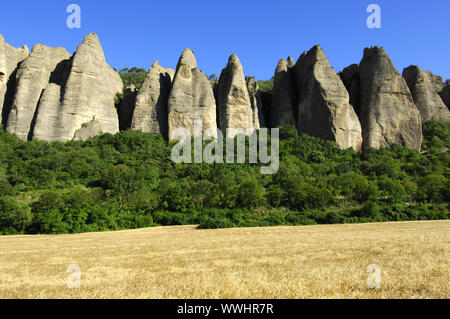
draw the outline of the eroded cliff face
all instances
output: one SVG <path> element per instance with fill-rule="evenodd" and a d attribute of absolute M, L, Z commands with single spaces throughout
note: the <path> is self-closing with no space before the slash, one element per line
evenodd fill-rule
<path fill-rule="evenodd" d="M 6 124 L 7 119 L 12 101 L 14 97 L 15 81 L 17 69 L 20 64 L 29 54 L 29 50 L 27 46 L 20 48 L 14 48 L 6 42 L 0 33 L 0 114 L 2 114 L 2 124 Z"/>
<path fill-rule="evenodd" d="M 185 128 L 193 135 L 199 135 L 207 130 L 214 135 L 218 126 L 224 132 L 230 128 L 249 132 L 264 127 L 277 127 L 288 124 L 295 125 L 300 133 L 335 141 L 340 148 L 387 147 L 398 144 L 414 149 L 420 149 L 422 137 L 422 122 L 432 119 L 449 120 L 450 81 L 444 84 L 441 78 L 412 66 L 404 70 L 403 77 L 394 67 L 386 52 L 378 47 L 366 48 L 361 63 L 351 65 L 337 75 L 321 48 L 317 46 L 302 54 L 296 64 L 291 57 L 280 60 L 275 71 L 272 95 L 260 93 L 255 77 L 245 76 L 243 66 L 236 55 L 231 55 L 219 79 L 210 80 L 198 68 L 194 53 L 188 48 L 182 54 L 175 70 L 162 68 L 157 61 L 151 67 L 140 89 L 129 85 L 124 91 L 121 77 L 107 64 L 98 36 L 92 33 L 87 35 L 72 57 L 64 48 L 53 48 L 40 44 L 35 46 L 30 55 L 26 46 L 20 49 L 13 48 L 0 36 L 0 106 L 2 110 L 2 125 L 23 140 L 35 138 L 48 141 L 64 141 L 74 139 L 84 139 L 103 133 L 116 133 L 120 130 L 131 129 L 161 134 L 168 139 L 176 128 Z M 115 97 L 120 92 L 124 97 L 116 110 Z M 195 121 L 202 121 L 202 129 L 194 131 Z"/>
<path fill-rule="evenodd" d="M 229 58 L 227 66 L 222 70 L 218 85 L 218 99 L 217 103 L 220 127 L 225 134 L 225 129 L 239 129 L 245 132 L 249 129 L 254 129 L 254 124 L 252 106 L 242 66 L 237 56 L 233 54 Z M 232 137 L 236 136 L 236 132 L 227 131 L 227 136 Z"/>
<path fill-rule="evenodd" d="M 249 93 L 252 112 L 252 124 L 254 129 L 258 130 L 258 129 L 266 127 L 266 123 L 263 111 L 263 104 L 261 94 L 259 91 L 259 87 L 257 82 L 254 77 L 248 77 L 246 85 Z"/>
<path fill-rule="evenodd" d="M 403 70 L 403 75 L 410 90 L 414 101 L 420 113 L 422 119 L 422 123 L 433 119 L 440 120 L 438 119 L 450 120 L 450 112 L 439 94 L 443 89 L 445 85 L 444 84 L 441 77 L 437 77 L 429 71 L 423 71 L 417 66 L 411 66 Z"/>
<path fill-rule="evenodd" d="M 420 149 L 422 138 L 422 122 L 420 114 L 415 104 L 405 80 L 395 68 L 384 49 L 377 47 L 374 47 L 365 49 L 363 58 L 359 66 L 359 70 L 361 82 L 361 108 L 360 117 L 363 133 L 363 143 L 365 147 L 371 147 L 376 148 L 385 147 L 389 147 L 395 144 L 402 145 L 412 149 Z"/>
<path fill-rule="evenodd" d="M 135 130 L 139 130 L 143 132 L 154 133 L 160 133 L 167 138 L 168 132 L 168 99 L 172 86 L 172 82 L 175 72 L 174 70 L 161 67 L 157 61 L 155 61 L 148 73 L 136 97 L 136 102 L 133 114 L 131 128 Z"/>
<path fill-rule="evenodd" d="M 277 127 L 285 125 L 297 125 L 294 113 L 294 109 L 297 107 L 296 96 L 289 71 L 289 68 L 294 67 L 294 63 L 291 57 L 289 62 L 283 59 L 279 60 L 274 76 L 274 81 L 272 95 L 271 120 L 271 127 Z"/>
<path fill-rule="evenodd" d="M 85 37 L 84 41 L 80 45 L 73 57 L 67 81 L 64 88 L 64 93 L 61 99 L 60 116 L 60 121 L 51 129 L 56 130 L 59 141 L 73 139 L 75 131 L 79 129 L 84 124 L 90 122 L 93 118 L 97 119 L 103 132 L 113 134 L 119 132 L 119 124 L 117 112 L 115 108 L 114 99 L 117 93 L 122 92 L 123 83 L 119 75 L 106 63 L 102 47 L 96 34 L 91 33 Z"/>
<path fill-rule="evenodd" d="M 201 134 L 194 131 L 194 121 L 202 121 L 202 131 L 210 129 L 215 131 L 217 130 L 216 111 L 216 104 L 211 84 L 206 75 L 201 72 L 197 67 L 196 59 L 193 53 L 190 49 L 185 49 L 178 62 L 170 95 L 168 101 L 168 136 L 171 137 L 173 132 L 178 128 L 184 128 L 189 130 L 193 136 Z"/>
<path fill-rule="evenodd" d="M 70 54 L 63 48 L 52 48 L 38 43 L 33 49 L 31 53 L 21 64 L 16 73 L 16 82 L 15 95 L 10 110 L 7 121 L 6 130 L 11 133 L 15 133 L 21 140 L 27 140 L 32 129 L 32 124 L 42 92 L 49 84 L 52 73 L 56 70 L 57 66 L 70 58 Z"/>
<path fill-rule="evenodd" d="M 119 75 L 106 63 L 102 48 L 96 34 L 91 33 L 85 37 L 72 58 L 64 48 L 52 48 L 39 44 L 34 47 L 32 52 L 23 62 L 16 66 L 16 71 L 9 71 L 9 73 L 15 72 L 14 87 L 14 95 L 7 107 L 8 111 L 5 117 L 7 131 L 17 134 L 22 140 L 37 138 L 48 141 L 63 141 L 75 138 L 75 132 L 88 125 L 95 119 L 104 133 L 117 133 L 119 129 L 117 112 L 115 108 L 114 101 L 116 94 L 122 91 L 122 81 Z M 14 55 L 7 45 L 5 50 L 0 51 L 2 56 L 8 57 L 8 65 L 14 65 L 18 59 L 17 55 L 21 58 L 26 54 L 19 50 Z"/>
<path fill-rule="evenodd" d="M 322 50 L 319 46 L 315 46 L 309 51 L 301 56 L 297 62 L 295 69 L 298 97 L 298 128 L 300 133 L 322 138 L 336 142 L 341 149 L 352 148 L 358 151 L 362 146 L 361 127 L 357 116 L 352 106 L 350 105 L 348 92 L 339 77 L 330 65 L 328 60 Z"/>

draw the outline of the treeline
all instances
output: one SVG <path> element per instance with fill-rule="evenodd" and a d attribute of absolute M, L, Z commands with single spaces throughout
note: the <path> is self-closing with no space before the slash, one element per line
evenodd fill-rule
<path fill-rule="evenodd" d="M 50 143 L 39 141 L 24 142 L 0 129 L 0 234 L 72 233 L 128 229 L 161 225 L 198 224 L 202 228 L 343 223 L 383 221 L 449 219 L 450 174 L 450 122 L 432 121 L 424 125 L 423 151 L 419 152 L 398 146 L 388 149 L 358 151 L 338 149 L 335 143 L 303 135 L 299 137 L 294 126 L 280 128 L 280 169 L 276 175 L 261 175 L 259 164 L 175 164 L 170 157 L 173 144 L 166 142 L 161 136 L 125 130 L 117 135 L 106 134 L 83 141 L 56 142 Z"/>

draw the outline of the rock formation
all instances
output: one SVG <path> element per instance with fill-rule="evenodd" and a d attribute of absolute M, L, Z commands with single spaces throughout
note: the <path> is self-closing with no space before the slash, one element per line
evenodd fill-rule
<path fill-rule="evenodd" d="M 252 124 L 254 129 L 258 130 L 258 129 L 266 127 L 265 118 L 263 112 L 263 108 L 261 95 L 259 91 L 259 87 L 257 82 L 254 77 L 249 77 L 246 83 L 249 94 L 252 112 Z"/>
<path fill-rule="evenodd" d="M 415 103 L 420 112 L 422 123 L 434 119 L 441 119 L 450 120 L 450 113 L 439 94 L 442 90 L 444 86 L 442 78 L 434 75 L 429 71 L 423 71 L 417 66 L 411 66 L 403 70 L 403 75 L 410 90 Z"/>
<path fill-rule="evenodd" d="M 421 119 L 419 111 L 415 105 L 409 89 L 404 79 L 395 68 L 384 49 L 375 47 L 365 49 L 363 58 L 359 66 L 359 70 L 361 81 L 361 108 L 360 117 L 363 134 L 363 143 L 365 147 L 371 147 L 375 148 L 384 147 L 388 147 L 394 144 L 399 144 L 412 149 L 420 149 L 422 138 Z"/>
<path fill-rule="evenodd" d="M 440 95 L 444 103 L 450 111 L 450 80 L 447 80 L 445 86 L 441 92 L 440 91 Z"/>
<path fill-rule="evenodd" d="M 339 74 L 349 94 L 350 98 L 350 103 L 353 107 L 359 117 L 360 111 L 360 86 L 361 86 L 360 82 L 359 67 L 356 63 L 347 67 L 342 71 Z"/>
<path fill-rule="evenodd" d="M 203 132 L 207 129 L 217 130 L 216 113 L 216 105 L 212 88 L 207 76 L 200 71 L 197 67 L 195 56 L 190 49 L 185 49 L 178 62 L 171 91 L 168 102 L 168 113 L 169 139 L 174 130 L 178 128 L 184 128 L 190 130 L 192 135 L 196 134 L 193 129 L 194 127 L 194 121 L 202 121 Z"/>
<path fill-rule="evenodd" d="M 76 131 L 95 117 L 100 124 L 102 132 L 113 134 L 119 132 L 119 124 L 117 112 L 115 108 L 114 99 L 118 92 L 122 92 L 123 85 L 120 76 L 106 63 L 102 48 L 96 34 L 88 34 L 70 61 L 70 65 L 66 67 L 64 86 L 59 88 L 60 92 L 59 100 L 55 96 L 58 88 L 52 85 L 45 93 L 44 106 L 49 111 L 56 111 L 56 114 L 45 114 L 39 109 L 37 113 L 36 122 L 32 136 L 50 141 L 57 140 L 63 141 L 72 139 Z M 57 120 L 45 123 L 39 116 L 50 117 Z M 55 102 L 59 105 L 48 105 Z"/>
<path fill-rule="evenodd" d="M 74 136 L 73 140 L 85 140 L 91 137 L 97 136 L 103 134 L 102 129 L 100 124 L 98 120 L 95 119 L 95 116 L 90 122 L 83 124 L 82 125 L 80 129 L 76 130 Z"/>
<path fill-rule="evenodd" d="M 160 66 L 156 60 L 149 71 L 147 76 L 142 85 L 136 98 L 136 104 L 133 115 L 131 128 L 135 130 L 140 130 L 144 132 L 155 133 L 160 133 L 165 137 L 167 137 L 168 131 L 168 120 L 167 104 L 172 85 L 173 76 L 175 71 L 170 69 L 166 69 Z"/>
<path fill-rule="evenodd" d="M 295 67 L 295 63 L 294 59 L 290 56 L 288 56 L 287 60 L 286 64 L 287 62 L 287 68 L 291 69 Z"/>
<path fill-rule="evenodd" d="M 122 130 L 126 130 L 131 128 L 133 114 L 136 103 L 136 98 L 138 93 L 138 89 L 136 88 L 134 84 L 129 84 L 124 88 L 123 97 L 118 108 L 119 120 L 119 128 L 122 132 Z"/>
<path fill-rule="evenodd" d="M 24 140 L 28 139 L 35 111 L 43 90 L 47 87 L 52 74 L 60 63 L 70 58 L 70 54 L 64 49 L 60 47 L 56 48 L 52 48 L 38 43 L 33 49 L 31 53 L 21 64 L 16 75 L 16 85 L 15 94 L 12 105 L 9 112 L 6 128 L 8 132 L 16 134 L 20 139 Z"/>
<path fill-rule="evenodd" d="M 219 117 L 218 122 L 221 130 L 225 133 L 225 129 L 241 129 L 245 131 L 248 129 L 253 129 L 253 113 L 249 94 L 242 66 L 237 56 L 233 54 L 229 58 L 227 66 L 222 71 L 219 79 L 218 88 L 218 99 L 217 104 Z M 235 136 L 236 132 L 227 131 L 227 136 L 231 138 Z"/>
<path fill-rule="evenodd" d="M 352 148 L 356 150 L 360 149 L 362 144 L 361 135 L 361 127 L 357 116 L 349 102 L 349 96 L 345 87 L 339 77 L 330 65 L 328 60 L 322 50 L 319 46 L 315 46 L 309 52 L 302 54 L 295 67 L 295 72 L 297 80 L 297 89 L 299 93 L 298 110 L 298 127 L 300 134 L 304 133 L 315 137 L 319 137 L 336 142 L 339 147 L 343 149 Z"/>
<path fill-rule="evenodd" d="M 15 48 L 10 45 L 6 42 L 0 33 L 0 113 L 2 116 L 2 123 L 6 125 L 7 116 L 9 112 L 9 108 L 13 98 L 15 82 L 15 72 L 20 62 L 22 62 L 29 54 L 29 50 L 27 46 L 25 46 L 22 48 Z"/>
<path fill-rule="evenodd" d="M 272 95 L 271 122 L 271 127 L 277 127 L 285 125 L 296 125 L 296 121 L 294 115 L 294 110 L 297 106 L 296 97 L 288 69 L 290 63 L 292 68 L 293 61 L 291 57 L 291 62 L 289 63 L 282 59 L 279 62 L 275 71 Z"/>
<path fill-rule="evenodd" d="M 365 50 L 361 63 L 350 65 L 337 75 L 319 45 L 302 54 L 296 64 L 291 57 L 279 61 L 274 75 L 272 92 L 260 91 L 254 77 L 245 77 L 242 65 L 235 54 L 230 57 L 219 78 L 210 79 L 198 69 L 195 57 L 191 50 L 185 49 L 178 62 L 176 70 L 162 68 L 156 60 L 139 90 L 130 84 L 124 91 L 121 77 L 106 62 L 98 37 L 94 34 L 88 34 L 72 56 L 62 48 L 52 48 L 40 44 L 35 46 L 30 55 L 27 47 L 17 49 L 11 46 L 0 36 L 0 110 L 4 128 L 24 140 L 34 138 L 49 141 L 83 140 L 101 133 L 116 133 L 120 130 L 132 129 L 161 134 L 168 139 L 176 128 L 187 128 L 193 136 L 210 129 L 215 132 L 218 127 L 224 131 L 230 128 L 249 132 L 264 127 L 277 127 L 288 124 L 297 126 L 298 132 L 333 141 L 341 148 L 386 147 L 398 144 L 414 149 L 420 149 L 422 137 L 422 122 L 433 118 L 450 120 L 450 79 L 444 84 L 441 78 L 413 66 L 406 68 L 402 77 L 382 48 L 374 47 Z M 193 131 L 195 121 L 202 121 L 202 130 Z M 123 93 L 123 101 L 116 99 L 117 93 Z M 233 137 L 237 132 L 228 132 L 228 137 Z"/>

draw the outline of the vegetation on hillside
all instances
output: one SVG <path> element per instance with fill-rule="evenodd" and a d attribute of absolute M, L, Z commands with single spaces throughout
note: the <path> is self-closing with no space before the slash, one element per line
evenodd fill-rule
<path fill-rule="evenodd" d="M 146 76 L 147 76 L 147 70 L 146 70 L 142 68 L 133 67 L 131 68 L 126 68 L 119 70 L 119 74 L 123 82 L 125 88 L 128 85 L 132 84 L 138 89 L 139 89 L 144 81 Z"/>
<path fill-rule="evenodd" d="M 450 192 L 450 156 L 447 150 L 450 146 L 450 123 L 438 121 L 426 123 L 424 129 L 423 153 L 394 145 L 392 149 L 367 149 L 360 152 L 339 149 L 335 143 L 304 135 L 299 137 L 294 127 L 283 127 L 280 131 L 280 169 L 275 175 L 260 175 L 260 164 L 175 164 L 170 156 L 173 143 L 167 143 L 161 136 L 125 130 L 117 135 L 106 134 L 83 141 L 54 142 L 50 143 L 39 141 L 22 142 L 15 136 L 0 130 L 0 234 L 42 233 L 72 233 L 137 228 L 158 225 L 197 224 L 204 228 L 248 226 L 291 225 L 407 220 L 448 219 Z"/>

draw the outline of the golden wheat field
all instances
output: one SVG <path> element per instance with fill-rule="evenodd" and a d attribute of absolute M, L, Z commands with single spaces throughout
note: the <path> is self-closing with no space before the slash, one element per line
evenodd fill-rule
<path fill-rule="evenodd" d="M 207 230 L 198 230 L 193 226 L 160 227 L 127 231 L 71 235 L 39 236 L 10 236 L 0 237 L 0 298 L 226 298 L 449 298 L 449 257 L 450 221 L 429 221 L 423 222 L 388 223 L 353 225 L 335 225 Z M 369 275 L 366 268 L 373 263 L 381 268 L 381 289 L 368 289 L 366 281 Z M 72 273 L 65 272 L 70 264 L 77 264 L 81 271 L 81 288 L 68 288 L 67 279 Z"/>

